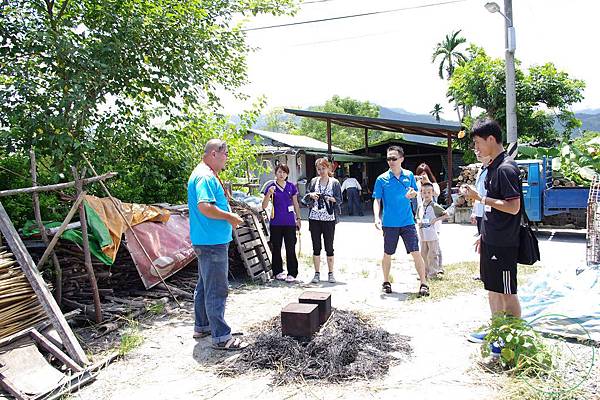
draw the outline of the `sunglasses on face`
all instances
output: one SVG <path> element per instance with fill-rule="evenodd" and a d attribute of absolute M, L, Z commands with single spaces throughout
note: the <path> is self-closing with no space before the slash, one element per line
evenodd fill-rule
<path fill-rule="evenodd" d="M 385 159 L 389 162 L 392 161 L 396 161 L 400 158 L 394 157 L 388 157 Z"/>

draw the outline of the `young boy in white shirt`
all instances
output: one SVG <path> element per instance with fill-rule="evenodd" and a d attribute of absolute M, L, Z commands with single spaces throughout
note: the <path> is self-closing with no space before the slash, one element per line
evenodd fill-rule
<path fill-rule="evenodd" d="M 442 220 L 446 219 L 448 216 L 447 212 L 438 204 L 433 200 L 434 190 L 432 183 L 423 183 L 421 187 L 421 194 L 424 201 L 419 206 L 417 212 L 417 219 L 418 229 L 421 246 L 421 253 L 426 265 L 426 273 L 428 277 L 432 277 L 439 276 L 443 274 L 441 250 L 439 244 L 439 232 Z"/>

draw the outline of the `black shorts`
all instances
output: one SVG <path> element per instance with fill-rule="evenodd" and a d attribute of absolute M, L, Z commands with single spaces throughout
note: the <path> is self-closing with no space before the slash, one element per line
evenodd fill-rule
<path fill-rule="evenodd" d="M 384 253 L 388 255 L 393 255 L 396 251 L 397 245 L 400 237 L 402 237 L 407 254 L 419 251 L 419 243 L 415 225 L 410 225 L 402 227 L 382 227 L 384 238 Z"/>
<path fill-rule="evenodd" d="M 518 247 L 501 247 L 491 245 L 481 242 L 480 251 L 480 276 L 486 290 L 503 294 L 517 294 L 517 263 Z"/>

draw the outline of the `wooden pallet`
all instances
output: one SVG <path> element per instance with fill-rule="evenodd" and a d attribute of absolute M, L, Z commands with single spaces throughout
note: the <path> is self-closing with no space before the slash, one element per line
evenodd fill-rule
<path fill-rule="evenodd" d="M 244 223 L 239 226 L 233 232 L 234 239 L 239 253 L 249 276 L 254 280 L 259 280 L 266 283 L 272 276 L 272 271 L 271 262 L 272 258 L 269 246 L 269 238 L 263 213 L 258 216 L 251 212 L 243 213 L 238 213 L 244 219 Z"/>

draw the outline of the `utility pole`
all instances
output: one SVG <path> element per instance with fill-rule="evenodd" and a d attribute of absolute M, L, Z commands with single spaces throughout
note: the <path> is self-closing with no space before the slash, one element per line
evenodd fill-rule
<path fill-rule="evenodd" d="M 516 158 L 518 148 L 517 125 L 516 102 L 515 73 L 515 59 L 516 41 L 515 32 L 513 24 L 512 0 L 504 0 L 505 24 L 505 42 L 506 48 L 505 52 L 506 84 L 506 127 L 508 147 L 507 152 L 510 158 Z"/>

